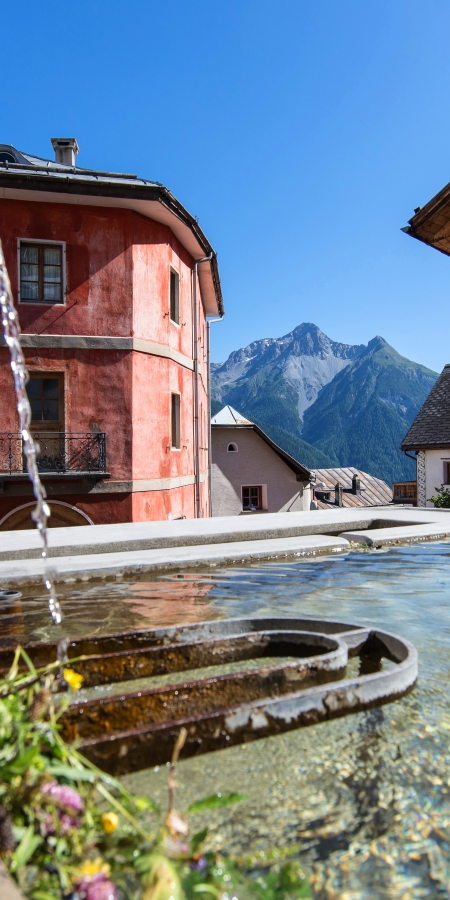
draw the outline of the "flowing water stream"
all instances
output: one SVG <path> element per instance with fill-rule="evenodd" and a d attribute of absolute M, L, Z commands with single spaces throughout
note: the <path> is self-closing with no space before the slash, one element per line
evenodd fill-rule
<path fill-rule="evenodd" d="M 14 381 L 22 442 L 27 471 L 31 480 L 36 501 L 36 506 L 32 514 L 42 539 L 42 556 L 45 560 L 47 555 L 48 539 L 47 522 L 50 512 L 46 499 L 46 493 L 39 476 L 37 457 L 39 449 L 31 434 L 31 411 L 26 388 L 29 377 L 19 339 L 21 333 L 17 311 L 15 306 L 0 240 L 0 303 L 2 315 L 2 322 L 5 340 L 11 355 L 11 365 Z M 48 593 L 48 608 L 53 621 L 57 625 L 61 624 L 62 618 L 61 608 L 56 595 L 53 570 L 47 566 L 44 576 L 44 583 Z M 60 655 L 64 656 L 64 645 L 60 646 Z"/>

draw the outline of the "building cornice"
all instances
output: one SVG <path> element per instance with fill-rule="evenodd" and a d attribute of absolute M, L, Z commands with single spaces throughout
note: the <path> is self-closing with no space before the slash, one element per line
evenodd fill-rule
<path fill-rule="evenodd" d="M 84 335 L 61 335 L 35 334 L 21 333 L 20 343 L 23 348 L 43 349 L 102 350 L 110 351 L 115 350 L 130 352 L 134 351 L 162 358 L 166 358 L 192 371 L 194 370 L 194 363 L 192 359 L 173 348 L 156 342 L 134 337 L 119 337 Z M 4 335 L 0 335 L 0 346 L 6 346 Z M 204 383 L 203 375 L 200 367 L 200 374 Z"/>
<path fill-rule="evenodd" d="M 217 259 L 217 255 L 195 219 L 164 186 L 126 177 L 120 178 L 109 177 L 107 173 L 101 175 L 85 173 L 81 170 L 55 171 L 51 169 L 45 170 L 33 167 L 19 168 L 5 168 L 0 164 L 0 198 L 36 202 L 61 203 L 131 209 L 148 218 L 166 225 L 175 235 L 195 261 L 211 255 L 210 260 L 199 265 L 198 270 L 202 299 L 206 315 L 223 315 L 224 309 Z"/>

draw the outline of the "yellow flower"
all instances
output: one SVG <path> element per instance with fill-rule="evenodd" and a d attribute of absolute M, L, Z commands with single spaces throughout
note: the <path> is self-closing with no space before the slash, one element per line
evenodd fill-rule
<path fill-rule="evenodd" d="M 111 834 L 117 829 L 119 821 L 119 816 L 115 813 L 110 811 L 102 815 L 101 820 L 103 828 L 106 834 Z"/>
<path fill-rule="evenodd" d="M 101 857 L 98 857 L 94 860 L 86 860 L 77 873 L 76 878 L 78 879 L 82 876 L 91 877 L 100 873 L 108 877 L 110 873 L 110 868 L 109 864 L 103 861 Z"/>
<path fill-rule="evenodd" d="M 85 677 L 77 673 L 73 670 L 69 668 L 63 668 L 63 675 L 64 679 L 69 686 L 73 691 L 79 690 Z"/>

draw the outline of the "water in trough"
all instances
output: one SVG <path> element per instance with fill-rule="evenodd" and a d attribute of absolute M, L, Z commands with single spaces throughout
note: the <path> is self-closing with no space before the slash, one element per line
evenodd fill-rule
<path fill-rule="evenodd" d="M 184 806 L 214 791 L 244 791 L 248 798 L 237 807 L 210 813 L 214 843 L 241 855 L 301 842 L 303 861 L 312 868 L 315 897 L 352 900 L 358 898 L 442 898 L 450 896 L 450 650 L 450 543 L 444 542 L 392 550 L 355 553 L 340 558 L 200 571 L 176 577 L 161 576 L 130 583 L 103 582 L 61 586 L 59 593 L 65 620 L 57 627 L 58 637 L 121 631 L 238 616 L 313 616 L 372 624 L 406 637 L 418 647 L 420 664 L 419 681 L 413 692 L 401 700 L 378 709 L 184 761 L 179 767 L 179 794 Z M 31 638 L 42 640 L 55 638 L 55 627 L 48 618 L 47 594 L 26 588 L 21 599 L 2 602 L 2 644 Z M 129 787 L 166 802 L 166 769 L 161 767 L 125 777 Z"/>

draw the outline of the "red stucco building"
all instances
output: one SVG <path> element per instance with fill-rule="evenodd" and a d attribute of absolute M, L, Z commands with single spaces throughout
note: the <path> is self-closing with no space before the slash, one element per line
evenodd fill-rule
<path fill-rule="evenodd" d="M 209 480 L 208 316 L 222 316 L 223 307 L 216 255 L 196 221 L 164 186 L 132 176 L 81 169 L 74 164 L 78 148 L 75 139 L 53 139 L 56 161 L 42 160 L 0 144 L 0 235 L 22 328 L 22 344 L 31 379 L 28 388 L 33 417 L 33 429 L 40 443 L 40 471 L 53 509 L 50 524 L 96 524 L 210 515 Z M 3 342 L 0 348 L 0 529 L 30 527 L 31 492 L 24 466 L 8 351 Z"/>

